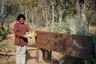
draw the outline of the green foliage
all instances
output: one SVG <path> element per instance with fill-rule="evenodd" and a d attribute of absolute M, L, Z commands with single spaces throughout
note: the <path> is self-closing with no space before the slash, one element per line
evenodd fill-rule
<path fill-rule="evenodd" d="M 54 25 L 54 32 L 65 32 L 73 34 L 77 34 L 77 31 L 78 33 L 81 28 L 81 26 L 79 22 L 78 23 L 78 19 L 73 18 L 75 17 L 70 16 L 66 18 L 64 23 L 64 21 L 60 22 L 62 23 L 58 22 L 55 22 Z"/>
<path fill-rule="evenodd" d="M 9 62 L 9 61 L 4 64 L 16 64 L 16 62 L 14 61 Z"/>
<path fill-rule="evenodd" d="M 0 41 L 6 39 L 7 37 L 7 31 L 6 33 L 4 28 L 3 27 L 4 30 L 2 32 L 1 30 L 0 37 Z"/>

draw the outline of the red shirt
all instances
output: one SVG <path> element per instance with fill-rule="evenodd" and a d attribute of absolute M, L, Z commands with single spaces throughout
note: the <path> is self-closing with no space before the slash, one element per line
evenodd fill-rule
<path fill-rule="evenodd" d="M 18 23 L 15 23 L 14 28 L 15 40 L 15 45 L 22 46 L 29 44 L 28 43 L 28 42 L 27 38 L 21 37 L 24 36 L 26 33 L 27 32 L 29 31 L 29 28 L 27 24 L 21 24 L 20 22 L 16 22 Z"/>

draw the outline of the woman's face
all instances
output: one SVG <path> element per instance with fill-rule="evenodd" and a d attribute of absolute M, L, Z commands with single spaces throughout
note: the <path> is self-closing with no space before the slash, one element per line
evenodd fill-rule
<path fill-rule="evenodd" d="M 22 18 L 20 18 L 19 22 L 23 24 L 25 20 Z"/>

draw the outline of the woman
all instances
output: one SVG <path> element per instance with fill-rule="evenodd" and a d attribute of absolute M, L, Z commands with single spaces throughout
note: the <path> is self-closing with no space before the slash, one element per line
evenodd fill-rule
<path fill-rule="evenodd" d="M 26 39 L 25 36 L 27 31 L 28 33 L 29 29 L 28 25 L 24 23 L 26 18 L 25 17 L 23 14 L 19 14 L 17 17 L 17 21 L 19 21 L 15 23 L 14 28 L 15 39 L 16 51 L 16 64 L 25 64 L 26 62 L 26 47 L 28 43 L 27 37 Z"/>

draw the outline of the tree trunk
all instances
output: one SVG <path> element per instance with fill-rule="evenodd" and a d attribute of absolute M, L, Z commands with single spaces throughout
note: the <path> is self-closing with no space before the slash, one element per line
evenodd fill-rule
<path fill-rule="evenodd" d="M 17 53 L 7 52 L 1 52 L 0 50 L 0 55 L 2 55 L 7 56 L 5 55 L 10 56 L 15 56 L 16 54 Z"/>
<path fill-rule="evenodd" d="M 46 25 L 48 28 L 48 12 L 46 7 Z"/>
<path fill-rule="evenodd" d="M 60 8 L 59 13 L 59 20 L 61 26 L 62 18 L 62 10 Z"/>
<path fill-rule="evenodd" d="M 2 4 L 0 16 L 0 27 L 3 27 L 4 21 L 4 1 L 2 1 Z"/>
<path fill-rule="evenodd" d="M 23 8 L 19 1 L 20 0 L 17 0 L 18 5 L 19 4 L 22 15 L 24 13 L 23 10 Z"/>
<path fill-rule="evenodd" d="M 80 5 L 79 0 L 76 0 L 76 10 L 78 18 L 80 19 Z"/>
<path fill-rule="evenodd" d="M 87 0 L 84 0 L 84 4 L 82 4 L 82 10 L 81 14 L 82 18 L 82 30 L 84 35 L 87 35 L 88 29 L 87 28 L 86 15 L 85 13 Z"/>
<path fill-rule="evenodd" d="M 52 32 L 54 32 L 54 5 L 52 5 Z"/>
<path fill-rule="evenodd" d="M 26 23 L 28 23 L 28 9 L 25 9 L 25 11 Z"/>
<path fill-rule="evenodd" d="M 32 23 L 33 25 L 34 16 L 32 12 Z"/>

